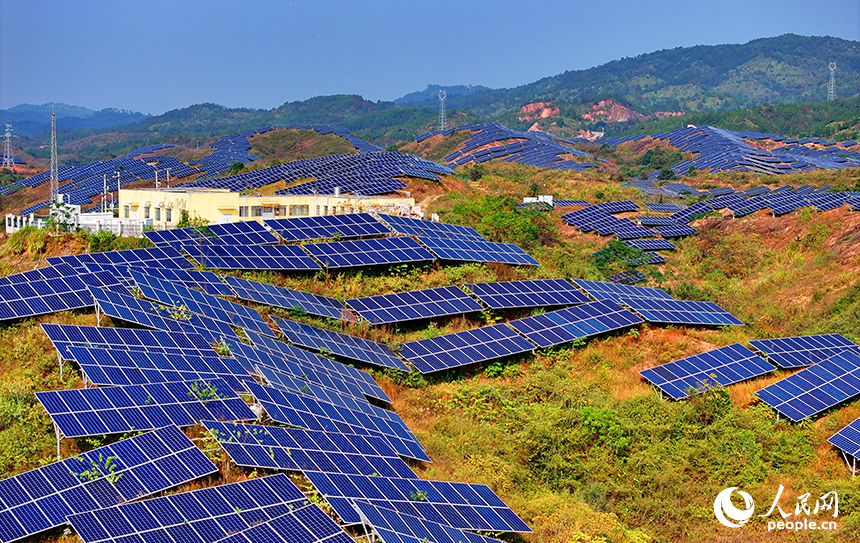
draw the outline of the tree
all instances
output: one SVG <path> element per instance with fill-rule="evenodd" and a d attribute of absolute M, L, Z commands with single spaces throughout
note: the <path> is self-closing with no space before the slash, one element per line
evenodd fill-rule
<path fill-rule="evenodd" d="M 676 175 L 671 169 L 667 168 L 662 168 L 658 176 L 658 180 L 671 180 L 678 179 Z"/>

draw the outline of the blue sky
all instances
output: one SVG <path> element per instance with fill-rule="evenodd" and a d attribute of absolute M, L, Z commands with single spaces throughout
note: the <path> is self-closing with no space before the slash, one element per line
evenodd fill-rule
<path fill-rule="evenodd" d="M 273 108 L 286 102 L 335 93 L 359 94 L 370 100 L 391 100 L 429 85 L 479 84 L 490 87 L 512 87 L 569 70 L 589 68 L 619 58 L 682 46 L 736 43 L 788 33 L 831 36 L 860 41 L 860 1 L 832 0 L 827 2 L 726 0 L 708 3 L 670 0 L 642 2 L 607 0 L 599 2 L 453 1 L 417 2 L 377 0 L 356 1 L 172 0 L 125 0 L 60 2 L 44 0 L 1 0 L 0 5 L 0 109 L 23 103 L 61 102 L 96 109 L 113 107 L 155 114 L 201 102 L 212 102 L 231 107 Z"/>

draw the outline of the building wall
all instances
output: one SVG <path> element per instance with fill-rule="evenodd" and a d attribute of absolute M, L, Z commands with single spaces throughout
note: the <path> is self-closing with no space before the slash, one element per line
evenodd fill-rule
<path fill-rule="evenodd" d="M 376 197 L 320 195 L 283 196 L 279 195 L 250 196 L 218 189 L 187 191 L 179 189 L 120 189 L 119 194 L 119 218 L 151 219 L 156 229 L 173 227 L 181 218 L 181 210 L 188 210 L 190 218 L 202 218 L 210 224 L 278 218 L 287 218 L 373 211 L 415 216 L 421 214 L 413 198 L 395 197 Z"/>

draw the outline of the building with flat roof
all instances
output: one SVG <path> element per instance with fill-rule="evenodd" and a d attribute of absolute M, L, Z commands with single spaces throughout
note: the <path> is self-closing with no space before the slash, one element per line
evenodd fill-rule
<path fill-rule="evenodd" d="M 423 214 L 413 198 L 400 196 L 372 196 L 331 194 L 319 195 L 265 195 L 234 192 L 224 189 L 200 188 L 179 186 L 174 188 L 119 189 L 119 218 L 151 220 L 154 228 L 159 229 L 174 227 L 181 219 L 183 210 L 187 212 L 189 217 L 206 220 L 210 224 L 216 224 L 252 220 L 315 216 L 364 212 L 377 212 L 418 217 Z"/>

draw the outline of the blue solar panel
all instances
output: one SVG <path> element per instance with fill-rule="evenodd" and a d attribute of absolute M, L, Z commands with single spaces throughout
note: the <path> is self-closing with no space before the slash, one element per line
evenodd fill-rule
<path fill-rule="evenodd" d="M 643 317 L 646 321 L 651 322 L 670 324 L 682 324 L 715 326 L 728 325 L 743 325 L 745 324 L 717 305 L 711 302 L 637 298 L 621 298 L 620 302 L 631 308 Z"/>
<path fill-rule="evenodd" d="M 245 467 L 307 472 L 311 471 L 387 477 L 418 478 L 388 442 L 381 438 L 367 435 L 315 431 L 299 429 L 208 421 L 202 423 L 210 431 L 235 464 Z"/>
<path fill-rule="evenodd" d="M 84 543 L 181 542 L 196 542 L 217 541 L 258 524 L 284 515 L 309 503 L 304 495 L 283 473 L 233 483 L 165 496 L 69 517 L 69 521 Z"/>
<path fill-rule="evenodd" d="M 381 214 L 380 216 L 395 232 L 420 237 L 482 241 L 487 241 L 473 228 L 444 223 L 404 217 Z"/>
<path fill-rule="evenodd" d="M 412 363 L 418 371 L 425 374 L 531 351 L 535 347 L 502 323 L 470 330 L 448 334 L 433 338 L 404 343 L 401 347 L 401 355 Z"/>
<path fill-rule="evenodd" d="M 704 202 L 699 202 L 690 206 L 671 215 L 670 218 L 677 223 L 686 223 L 692 220 L 694 216 L 714 211 L 714 210 L 711 206 Z"/>
<path fill-rule="evenodd" d="M 609 213 L 617 213 L 635 211 L 641 209 L 638 205 L 628 199 L 627 201 L 615 201 L 595 204 L 595 206 Z"/>
<path fill-rule="evenodd" d="M 645 239 L 647 240 L 633 240 L 624 242 L 626 246 L 640 249 L 648 251 L 665 250 L 674 250 L 678 248 L 675 245 L 667 240 L 660 239 L 654 240 Z"/>
<path fill-rule="evenodd" d="M 655 226 L 654 229 L 662 236 L 666 238 L 679 237 L 683 237 L 697 234 L 697 230 L 687 225 L 679 225 L 675 226 Z"/>
<path fill-rule="evenodd" d="M 326 350 L 336 355 L 374 365 L 409 371 L 407 367 L 384 344 L 345 334 L 275 317 L 274 319 L 279 328 L 289 342 L 304 347 L 319 351 Z"/>
<path fill-rule="evenodd" d="M 210 348 L 208 354 L 169 354 L 121 348 L 79 347 L 68 347 L 68 359 L 74 360 L 86 376 L 86 380 L 95 385 L 129 385 L 183 381 L 195 381 L 219 378 L 225 381 L 232 391 L 241 392 L 248 390 L 244 383 L 254 380 L 246 368 L 234 358 L 218 357 Z"/>
<path fill-rule="evenodd" d="M 626 285 L 633 285 L 638 282 L 643 281 L 646 279 L 645 275 L 638 270 L 632 270 L 634 271 L 619 272 L 608 277 L 609 282 Z"/>
<path fill-rule="evenodd" d="M 67 264 L 59 264 L 56 266 L 51 266 L 13 274 L 6 276 L 0 277 L 0 285 L 28 283 L 35 281 L 39 281 L 73 276 L 79 274 L 76 270 Z M 96 270 L 87 270 L 90 271 L 98 271 Z"/>
<path fill-rule="evenodd" d="M 860 457 L 860 418 L 856 419 L 847 426 L 828 439 L 832 445 L 840 449 L 845 453 L 856 458 Z"/>
<path fill-rule="evenodd" d="M 36 396 L 64 436 L 69 438 L 113 434 L 159 428 L 170 425 L 182 427 L 196 425 L 201 420 L 255 420 L 256 416 L 222 379 L 211 380 L 158 383 L 142 385 L 36 392 Z"/>
<path fill-rule="evenodd" d="M 654 203 L 645 202 L 644 205 L 653 211 L 657 212 L 672 213 L 676 213 L 682 211 L 682 209 L 676 205 L 672 204 L 668 204 Z"/>
<path fill-rule="evenodd" d="M 240 277 L 226 276 L 225 281 L 236 293 L 238 298 L 289 310 L 299 308 L 309 314 L 340 320 L 356 321 L 357 317 L 336 299 L 245 279 Z"/>
<path fill-rule="evenodd" d="M 565 280 L 561 279 L 543 279 L 539 280 L 509 281 L 490 283 L 470 283 L 463 286 L 493 309 L 506 309 L 584 304 L 591 300 Z"/>
<path fill-rule="evenodd" d="M 757 394 L 760 399 L 794 422 L 798 422 L 843 402 L 855 398 L 860 392 L 860 355 L 857 351 L 849 350 L 813 365 L 758 391 Z"/>
<path fill-rule="evenodd" d="M 755 353 L 737 342 L 731 345 L 671 362 L 639 372 L 642 376 L 665 393 L 676 400 L 688 397 L 691 393 L 701 393 L 714 387 L 725 386 L 773 372 L 775 368 Z"/>
<path fill-rule="evenodd" d="M 180 314 L 184 312 L 195 313 L 226 324 L 268 335 L 274 335 L 273 331 L 258 312 L 245 306 L 186 287 L 180 284 L 174 284 L 131 270 L 131 275 L 144 297 L 174 308 L 174 314 Z"/>
<path fill-rule="evenodd" d="M 652 216 L 638 216 L 634 217 L 635 221 L 644 226 L 670 226 L 678 224 L 668 217 Z"/>
<path fill-rule="evenodd" d="M 350 214 L 297 218 L 265 220 L 265 224 L 287 241 L 305 241 L 337 238 L 338 239 L 346 239 L 386 235 L 391 233 L 383 224 L 368 213 Z"/>
<path fill-rule="evenodd" d="M 483 310 L 482 306 L 476 302 L 460 289 L 453 286 L 435 288 L 346 300 L 346 304 L 355 310 L 362 317 L 374 325 L 461 314 Z"/>
<path fill-rule="evenodd" d="M 188 288 L 200 290 L 208 294 L 220 296 L 234 296 L 233 292 L 214 272 L 202 271 L 192 269 L 143 267 L 86 263 L 84 265 L 88 271 L 95 272 L 102 271 L 111 274 L 130 290 L 135 286 L 134 281 L 131 276 L 131 271 L 136 271 L 167 282 L 183 285 Z"/>
<path fill-rule="evenodd" d="M 105 272 L 83 273 L 65 278 L 57 278 L 13 284 L 0 285 L 0 320 L 20 318 L 66 310 L 77 309 L 94 306 L 94 301 L 88 289 L 92 288 L 122 292 L 127 292 L 119 279 Z"/>
<path fill-rule="evenodd" d="M 512 321 L 508 324 L 521 334 L 540 347 L 548 347 L 639 324 L 643 321 L 634 314 L 612 301 L 599 301 Z"/>
<path fill-rule="evenodd" d="M 103 327 L 67 325 L 44 323 L 40 325 L 63 359 L 71 359 L 70 347 L 88 347 L 115 348 L 139 351 L 173 354 L 212 354 L 211 344 L 202 335 L 191 333 L 180 333 L 149 330 Z"/>
<path fill-rule="evenodd" d="M 217 541 L 220 543 L 355 543 L 352 538 L 316 504 L 311 503 L 292 510 L 284 515 L 255 523 L 248 528 Z"/>
<path fill-rule="evenodd" d="M 645 287 L 639 287 L 619 284 L 578 279 L 574 279 L 573 282 L 591 296 L 598 300 L 610 300 L 618 302 L 623 298 L 651 298 L 672 300 L 673 298 L 662 289 Z"/>
<path fill-rule="evenodd" d="M 225 340 L 235 343 L 239 340 L 236 334 L 228 324 L 202 316 L 174 310 L 130 296 L 114 293 L 109 291 L 91 290 L 94 300 L 103 313 L 110 317 L 138 324 L 150 328 L 172 332 L 193 333 L 198 333 L 212 343 L 220 343 Z"/>
<path fill-rule="evenodd" d="M 759 340 L 753 340 L 748 343 L 765 354 L 768 359 L 783 368 L 796 368 L 811 365 L 831 357 L 848 349 L 860 350 L 859 346 L 839 334 L 827 334 Z"/>
<path fill-rule="evenodd" d="M 328 269 L 346 268 L 350 267 L 423 262 L 435 260 L 434 256 L 411 238 L 400 237 L 325 243 L 304 244 L 305 249 L 322 263 Z"/>
<path fill-rule="evenodd" d="M 421 241 L 442 260 L 448 260 L 470 262 L 495 262 L 516 265 L 540 266 L 539 262 L 534 259 L 517 246 L 513 244 L 475 241 L 471 240 L 458 240 L 422 237 Z"/>
<path fill-rule="evenodd" d="M 351 504 L 355 501 L 363 501 L 379 507 L 384 507 L 460 529 L 500 532 L 531 533 L 529 527 L 488 487 L 483 485 L 412 479 L 405 479 L 317 473 L 311 472 L 306 475 L 320 494 L 327 496 L 328 502 L 346 525 L 362 523 L 361 517 Z M 414 498 L 420 495 L 423 499 Z"/>
<path fill-rule="evenodd" d="M 367 403 L 344 397 L 340 398 L 341 403 L 337 404 L 317 399 L 307 394 L 298 394 L 251 383 L 251 392 L 272 420 L 295 427 L 312 430 L 377 436 L 388 442 L 390 446 L 402 456 L 417 460 L 430 461 L 424 449 L 411 431 L 397 414 Z"/>
<path fill-rule="evenodd" d="M 183 248 L 195 262 L 204 267 L 218 269 L 253 270 L 280 270 L 301 271 L 320 270 L 319 265 L 298 246 L 292 245 L 225 246 L 212 245 L 214 246 L 183 246 Z"/>
<path fill-rule="evenodd" d="M 137 249 L 54 257 L 49 257 L 45 259 L 53 266 L 65 263 L 79 271 L 85 271 L 85 264 L 89 263 L 98 264 L 135 266 L 189 269 L 194 268 L 176 249 L 168 247 L 156 248 Z"/>
<path fill-rule="evenodd" d="M 218 472 L 217 467 L 177 428 L 169 426 L 164 428 L 119 441 L 0 481 L 0 541 L 11 542 L 65 524 L 69 516 L 105 508 L 160 492 L 195 479 Z M 107 458 L 115 468 L 111 471 Z"/>
<path fill-rule="evenodd" d="M 383 541 L 388 542 L 413 543 L 425 543 L 429 541 L 444 541 L 454 543 L 500 543 L 500 540 L 494 539 L 470 532 L 448 526 L 442 523 L 435 522 L 416 516 L 406 514 L 397 510 L 375 506 L 361 501 L 355 501 L 354 506 L 361 514 L 364 523 L 370 526 L 375 534 Z"/>

